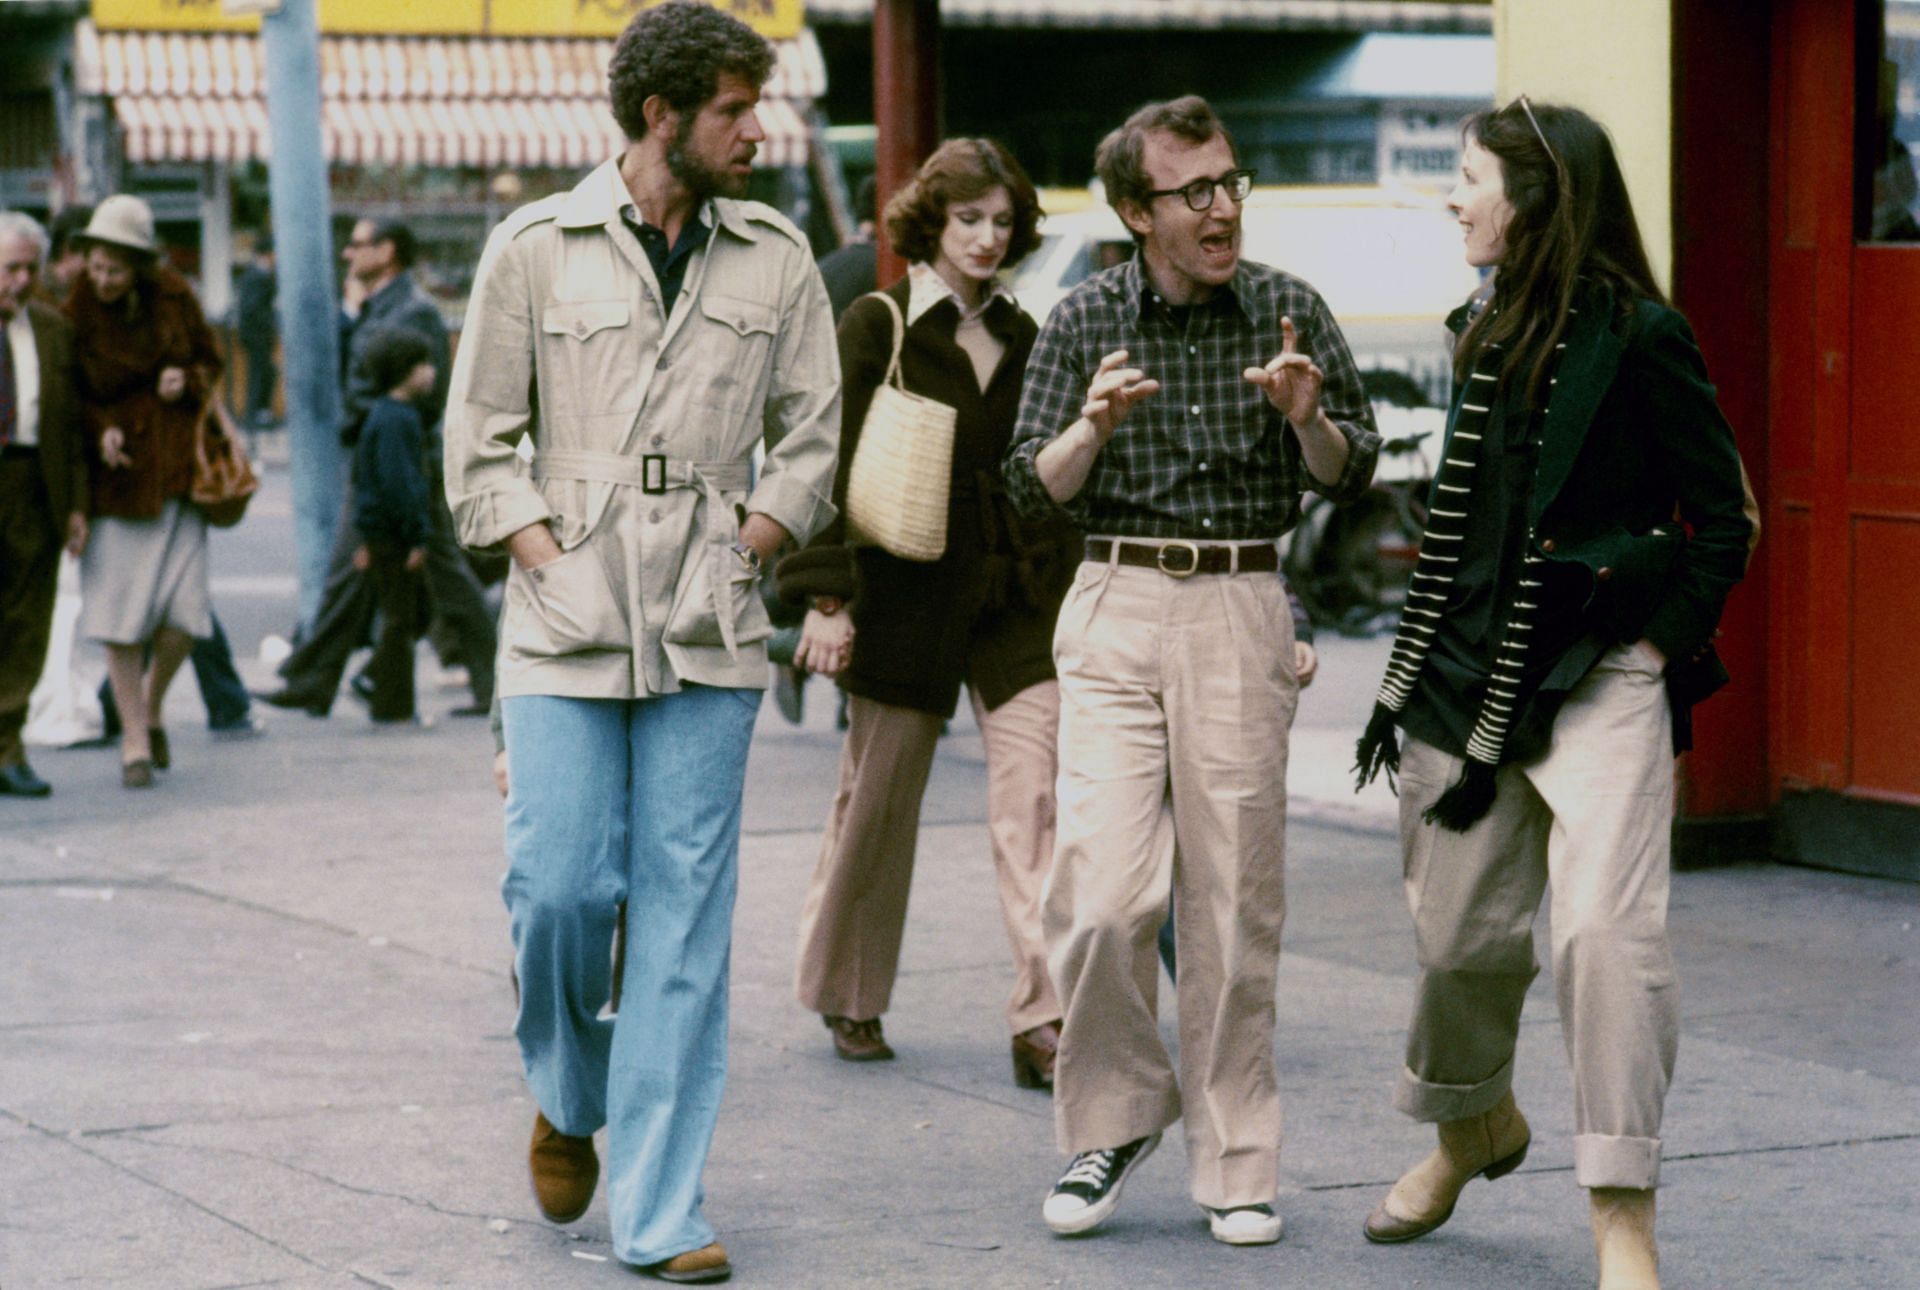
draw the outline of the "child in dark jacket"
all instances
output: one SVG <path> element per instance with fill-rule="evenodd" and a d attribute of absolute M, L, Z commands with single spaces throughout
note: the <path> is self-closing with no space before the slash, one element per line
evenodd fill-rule
<path fill-rule="evenodd" d="M 364 418 L 352 462 L 354 521 L 363 543 L 355 552 L 354 565 L 371 577 L 379 622 L 373 657 L 365 671 L 373 684 L 371 715 L 377 723 L 408 722 L 415 717 L 414 646 L 429 519 L 424 425 L 415 405 L 432 394 L 437 378 L 430 341 L 416 330 L 388 327 L 369 339 L 360 361 L 377 388 L 388 392 L 371 404 Z"/>

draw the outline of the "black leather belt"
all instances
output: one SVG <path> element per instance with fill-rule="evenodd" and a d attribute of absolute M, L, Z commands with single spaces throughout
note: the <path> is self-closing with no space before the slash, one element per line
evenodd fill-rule
<path fill-rule="evenodd" d="M 1273 572 L 1279 569 L 1278 549 L 1270 544 L 1242 545 L 1203 544 L 1185 540 L 1171 540 L 1148 543 L 1090 537 L 1085 544 L 1085 560 L 1159 569 L 1170 577 L 1183 578 L 1197 574 L 1226 574 L 1238 572 Z"/>

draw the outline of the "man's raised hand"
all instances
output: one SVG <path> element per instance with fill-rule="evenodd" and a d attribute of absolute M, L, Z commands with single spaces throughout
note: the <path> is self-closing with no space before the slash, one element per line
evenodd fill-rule
<path fill-rule="evenodd" d="M 1274 407 L 1296 427 L 1308 426 L 1318 419 L 1324 374 L 1307 354 L 1299 352 L 1297 332 L 1290 318 L 1282 317 L 1282 352 L 1264 366 L 1245 368 L 1244 378 L 1262 388 Z"/>
<path fill-rule="evenodd" d="M 1125 349 L 1112 352 L 1102 358 L 1088 391 L 1087 399 L 1082 409 L 1082 416 L 1093 429 L 1097 444 L 1104 446 L 1129 414 L 1133 405 L 1157 392 L 1160 387 L 1159 381 L 1146 378 L 1140 369 L 1123 366 L 1129 356 Z"/>

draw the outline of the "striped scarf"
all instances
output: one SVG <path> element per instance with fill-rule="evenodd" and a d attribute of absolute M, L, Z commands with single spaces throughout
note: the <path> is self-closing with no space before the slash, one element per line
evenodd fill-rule
<path fill-rule="evenodd" d="M 1394 725 L 1412 694 L 1452 595 L 1466 535 L 1469 501 L 1498 389 L 1499 345 L 1490 343 L 1481 353 L 1468 380 L 1435 484 L 1429 517 L 1390 658 L 1371 719 L 1357 746 L 1357 792 L 1385 768 L 1391 785 L 1400 763 Z M 1536 612 L 1542 559 L 1534 550 L 1534 532 L 1529 525 L 1518 589 L 1467 746 L 1463 773 L 1423 814 L 1423 819 L 1459 833 L 1486 815 L 1496 795 L 1496 774 L 1518 702 Z"/>

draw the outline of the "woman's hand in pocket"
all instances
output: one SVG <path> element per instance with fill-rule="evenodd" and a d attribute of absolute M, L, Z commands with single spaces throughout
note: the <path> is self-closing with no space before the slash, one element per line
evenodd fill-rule
<path fill-rule="evenodd" d="M 793 659 L 796 665 L 808 671 L 830 677 L 838 675 L 846 666 L 850 659 L 854 636 L 854 629 L 850 615 L 844 609 L 829 616 L 817 609 L 809 609 L 802 624 L 801 638 Z"/>

